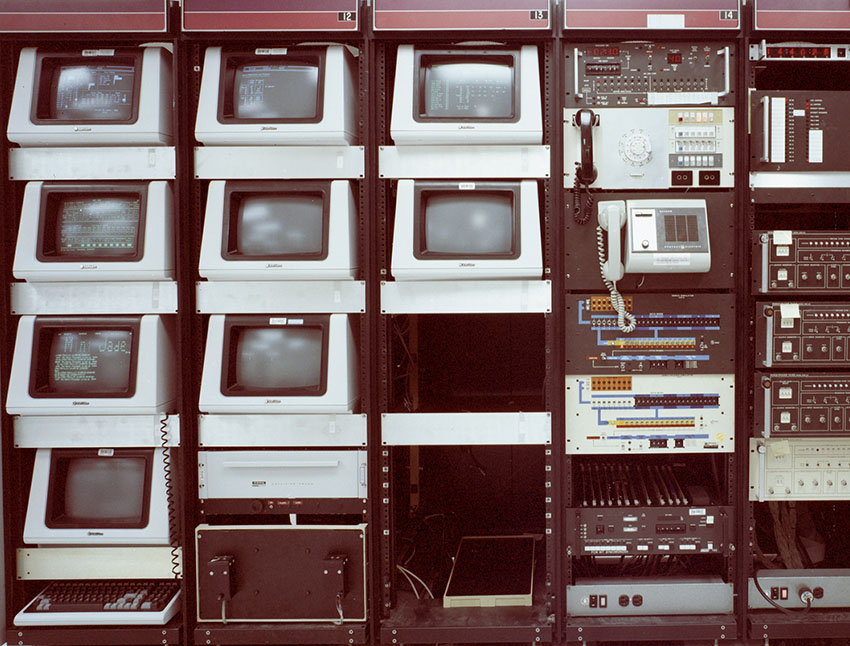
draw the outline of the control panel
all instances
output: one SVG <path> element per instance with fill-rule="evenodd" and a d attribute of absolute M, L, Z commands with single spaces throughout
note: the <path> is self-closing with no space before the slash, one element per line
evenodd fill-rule
<path fill-rule="evenodd" d="M 618 327 L 616 314 L 609 295 L 568 296 L 567 316 L 573 320 L 565 346 L 567 373 L 594 374 L 631 374 L 716 373 L 733 370 L 734 355 L 735 296 L 730 294 L 639 294 L 624 296 L 626 308 L 635 318 L 636 326 L 631 333 L 623 333 Z"/>
<path fill-rule="evenodd" d="M 836 231 L 756 231 L 753 238 L 752 277 L 754 290 L 760 293 L 832 293 L 850 289 L 850 234 Z"/>
<path fill-rule="evenodd" d="M 850 335 L 850 302 L 798 303 L 783 303 L 773 302 L 757 305 L 756 322 L 756 362 L 764 367 L 785 366 L 835 366 L 846 365 L 848 358 L 847 340 Z"/>
<path fill-rule="evenodd" d="M 753 609 L 776 609 L 765 596 L 781 606 L 790 609 L 846 608 L 850 599 L 850 569 L 803 569 L 769 570 L 764 569 L 757 573 L 758 586 L 763 590 L 760 592 L 753 577 L 748 578 L 748 608 Z"/>
<path fill-rule="evenodd" d="M 749 499 L 755 501 L 786 500 L 850 500 L 850 439 L 765 438 L 751 438 L 749 462 Z"/>
<path fill-rule="evenodd" d="M 583 44 L 566 49 L 566 71 L 567 105 L 610 106 L 695 105 L 733 105 L 733 49 L 727 43 L 711 42 L 696 44 L 689 42 L 621 42 L 617 43 Z"/>
<path fill-rule="evenodd" d="M 850 436 L 850 373 L 823 373 L 819 374 L 762 374 L 756 381 L 761 387 L 756 389 L 754 424 L 754 433 L 766 437 L 795 437 L 806 436 L 835 437 Z"/>
<path fill-rule="evenodd" d="M 846 126 L 846 115 L 850 109 L 850 93 L 839 91 L 772 90 L 768 91 L 753 91 L 750 95 L 750 116 L 752 132 L 751 159 L 750 169 L 758 171 L 850 171 L 850 158 L 846 153 L 850 138 Z"/>
<path fill-rule="evenodd" d="M 573 616 L 660 615 L 721 614 L 731 613 L 733 609 L 733 585 L 716 576 L 700 576 L 680 577 L 668 576 L 664 577 L 625 577 L 598 579 L 587 579 L 577 578 L 575 585 L 567 585 L 567 614 Z"/>
<path fill-rule="evenodd" d="M 850 44 L 820 44 L 801 42 L 790 42 L 768 43 L 764 39 L 759 43 L 751 44 L 749 50 L 749 60 L 754 61 L 811 61 L 815 62 L 832 61 L 850 61 Z"/>
<path fill-rule="evenodd" d="M 599 454 L 641 452 L 673 452 L 688 453 L 711 452 L 732 452 L 734 448 L 734 374 L 707 374 L 701 375 L 624 375 L 615 376 L 571 375 L 566 376 L 566 451 L 570 454 Z"/>

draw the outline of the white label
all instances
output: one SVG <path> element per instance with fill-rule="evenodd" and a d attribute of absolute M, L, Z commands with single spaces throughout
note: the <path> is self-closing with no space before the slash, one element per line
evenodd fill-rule
<path fill-rule="evenodd" d="M 774 245 L 791 245 L 793 241 L 793 235 L 792 231 L 788 230 L 777 230 L 773 232 L 773 241 Z"/>
<path fill-rule="evenodd" d="M 780 327 L 785 329 L 794 327 L 794 319 L 799 319 L 800 315 L 799 304 L 795 303 L 784 303 L 780 305 L 780 314 L 781 316 Z"/>
<path fill-rule="evenodd" d="M 98 456 L 103 457 L 110 457 L 114 456 L 114 449 L 108 448 L 100 448 L 102 449 L 98 449 Z"/>
<path fill-rule="evenodd" d="M 669 253 L 667 254 L 653 254 L 653 265 L 660 266 L 689 266 L 691 263 L 691 253 Z"/>
<path fill-rule="evenodd" d="M 649 547 L 648 545 L 637 545 L 636 549 L 638 550 L 636 551 L 648 551 Z"/>
<path fill-rule="evenodd" d="M 779 399 L 791 399 L 793 391 L 791 387 L 781 387 L 779 390 Z"/>
<path fill-rule="evenodd" d="M 693 508 L 689 509 L 689 515 L 692 516 L 702 516 L 706 514 L 706 509 L 704 508 Z"/>
<path fill-rule="evenodd" d="M 783 245 L 776 248 L 776 253 L 777 257 L 788 257 L 790 254 L 790 247 Z"/>
<path fill-rule="evenodd" d="M 258 48 L 254 51 L 256 55 L 287 55 L 287 48 Z"/>
<path fill-rule="evenodd" d="M 772 442 L 768 444 L 769 453 L 776 458 L 785 456 L 790 454 L 790 442 L 787 440 L 781 440 L 783 441 Z"/>
<path fill-rule="evenodd" d="M 770 97 L 770 133 L 765 133 L 765 136 L 770 136 L 770 161 L 773 163 L 785 163 L 786 159 L 786 99 L 783 97 Z"/>
<path fill-rule="evenodd" d="M 684 14 L 647 14 L 647 29 L 685 29 L 685 18 Z"/>
<path fill-rule="evenodd" d="M 690 544 L 682 544 L 684 545 L 680 545 L 680 550 L 685 551 L 695 551 L 696 549 L 696 545 Z"/>
<path fill-rule="evenodd" d="M 810 130 L 808 138 L 809 147 L 808 156 L 808 163 L 823 163 L 823 130 Z"/>
<path fill-rule="evenodd" d="M 97 56 L 114 56 L 116 50 L 112 49 L 87 49 L 82 51 L 82 56 L 86 57 Z"/>
<path fill-rule="evenodd" d="M 792 112 L 793 117 L 805 117 L 806 115 L 805 110 L 801 109 L 794 109 Z"/>
<path fill-rule="evenodd" d="M 288 319 L 283 317 L 274 317 L 269 319 L 269 324 L 272 325 L 286 325 L 288 321 Z"/>
<path fill-rule="evenodd" d="M 458 189 L 461 190 L 474 190 L 476 186 L 477 185 L 473 182 L 467 182 L 463 183 L 459 183 L 458 185 Z"/>

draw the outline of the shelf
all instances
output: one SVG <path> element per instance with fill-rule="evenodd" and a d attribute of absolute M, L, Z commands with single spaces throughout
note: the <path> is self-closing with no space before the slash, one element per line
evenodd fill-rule
<path fill-rule="evenodd" d="M 844 611 L 812 611 L 805 614 L 785 615 L 776 611 L 751 612 L 747 615 L 747 630 L 751 639 L 766 639 L 803 638 L 808 639 L 837 637 L 846 638 L 850 633 L 850 612 Z"/>
<path fill-rule="evenodd" d="M 381 281 L 381 314 L 515 313 L 550 313 L 552 309 L 552 282 L 548 280 L 460 280 L 456 281 Z"/>
<path fill-rule="evenodd" d="M 30 646 L 90 646 L 94 644 L 109 644 L 171 646 L 181 643 L 181 632 L 182 618 L 179 614 L 165 626 L 75 626 L 9 627 L 6 632 L 6 639 L 11 643 L 26 644 Z"/>
<path fill-rule="evenodd" d="M 735 639 L 737 632 L 736 619 L 734 615 L 667 615 L 661 616 L 619 617 L 567 618 L 566 637 L 567 641 L 609 641 L 620 640 L 653 642 L 661 640 L 704 639 L 718 640 Z"/>
<path fill-rule="evenodd" d="M 382 415 L 382 444 L 391 446 L 460 445 L 551 445 L 551 414 L 546 412 L 517 412 L 513 413 L 387 413 Z"/>
<path fill-rule="evenodd" d="M 42 148 L 13 148 L 9 150 L 9 179 L 14 180 L 73 180 L 174 179 L 176 175 L 176 155 L 174 147 L 157 146 L 135 147 L 131 146 L 117 147 L 104 146 L 67 148 L 48 147 Z"/>
<path fill-rule="evenodd" d="M 81 448 L 162 447 L 163 421 L 165 425 L 167 446 L 180 446 L 180 415 L 169 415 L 166 420 L 161 415 L 55 415 L 17 416 L 13 417 L 14 431 L 14 447 L 19 448 Z"/>
<path fill-rule="evenodd" d="M 258 623 L 228 622 L 227 624 L 197 623 L 194 630 L 194 643 L 203 644 L 226 645 L 230 644 L 252 646 L 258 644 L 362 644 L 367 643 L 367 633 L 366 624 L 331 625 L 315 623 Z"/>
<path fill-rule="evenodd" d="M 177 283 L 170 281 L 117 281 L 113 282 L 84 282 L 64 283 L 60 282 L 40 283 L 19 282 L 11 284 L 11 313 L 15 315 L 80 314 L 136 314 L 140 313 L 159 314 L 176 314 L 178 307 Z"/>
<path fill-rule="evenodd" d="M 552 642 L 553 630 L 542 603 L 527 607 L 469 608 L 443 609 L 441 598 L 416 600 L 410 593 L 399 593 L 396 606 L 381 627 L 381 642 L 386 644 L 456 642 L 460 643 L 487 642 L 491 643 L 522 642 Z"/>
<path fill-rule="evenodd" d="M 365 150 L 363 146 L 200 146 L 195 148 L 195 177 L 199 179 L 359 179 L 365 176 Z"/>
<path fill-rule="evenodd" d="M 379 146 L 379 177 L 389 179 L 414 178 L 420 179 L 479 178 L 497 179 L 502 178 L 548 178 L 550 174 L 550 145 L 408 145 L 404 146 Z"/>
<path fill-rule="evenodd" d="M 198 313 L 261 313 L 276 312 L 284 307 L 288 313 L 365 313 L 365 281 L 318 281 L 200 281 L 196 283 L 197 309 Z"/>

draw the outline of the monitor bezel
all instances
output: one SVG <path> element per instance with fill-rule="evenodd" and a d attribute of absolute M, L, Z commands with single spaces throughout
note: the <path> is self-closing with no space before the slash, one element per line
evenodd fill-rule
<path fill-rule="evenodd" d="M 521 88 L 520 54 L 519 50 L 477 49 L 425 49 L 414 48 L 414 90 L 412 116 L 415 122 L 426 123 L 456 122 L 461 123 L 518 123 L 521 119 Z M 445 62 L 458 63 L 457 58 L 465 58 L 464 63 L 477 63 L 510 62 L 511 75 L 511 94 L 512 116 L 495 118 L 467 117 L 453 115 L 447 116 L 429 116 L 425 110 L 426 100 L 425 78 L 426 74 L 426 64 Z"/>
<path fill-rule="evenodd" d="M 439 181 L 417 181 L 414 185 L 413 242 L 413 256 L 418 260 L 515 260 L 521 257 L 521 215 L 520 182 L 474 182 L 474 188 L 462 188 L 464 183 Z M 456 193 L 465 195 L 478 194 L 510 193 L 511 197 L 512 237 L 512 249 L 509 253 L 489 254 L 463 254 L 430 252 L 424 249 L 426 224 L 426 201 L 429 195 L 438 194 Z"/>
<path fill-rule="evenodd" d="M 226 181 L 224 189 L 224 212 L 222 216 L 221 257 L 228 261 L 321 261 L 328 259 L 329 249 L 330 207 L 331 186 L 329 181 L 310 180 L 306 181 L 276 181 L 266 182 L 238 181 Z M 322 200 L 322 250 L 318 253 L 304 253 L 280 255 L 245 255 L 234 251 L 237 226 L 239 200 L 249 195 L 285 195 L 308 194 L 320 196 Z"/>
<path fill-rule="evenodd" d="M 132 398 L 136 393 L 138 362 L 138 347 L 140 340 L 141 321 L 139 317 L 105 317 L 101 318 L 83 317 L 36 317 L 33 326 L 33 336 L 28 389 L 29 396 L 34 399 L 123 399 Z M 60 392 L 47 390 L 49 381 L 50 359 L 49 345 L 57 331 L 63 328 L 70 330 L 85 330 L 121 329 L 130 331 L 132 343 L 130 358 L 128 386 L 124 392 Z"/>
<path fill-rule="evenodd" d="M 50 461 L 44 523 L 48 530 L 110 529 L 139 530 L 148 527 L 150 520 L 150 514 L 153 465 L 155 454 L 154 449 L 110 449 L 108 455 L 99 449 L 54 448 L 50 454 Z M 106 459 L 123 458 L 141 458 L 145 461 L 142 500 L 142 514 L 140 519 L 131 523 L 125 522 L 99 522 L 95 519 L 84 519 L 80 522 L 58 522 L 54 513 L 61 500 L 58 490 L 59 465 L 62 460 L 85 459 L 95 458 Z"/>
<path fill-rule="evenodd" d="M 301 123 L 314 124 L 322 122 L 324 115 L 325 69 L 326 48 L 308 47 L 288 48 L 285 53 L 277 53 L 261 54 L 256 51 L 237 51 L 222 49 L 219 73 L 217 119 L 220 124 L 250 124 L 254 123 L 283 124 L 297 124 Z M 308 61 L 318 67 L 316 106 L 316 115 L 312 117 L 289 118 L 285 117 L 255 118 L 240 118 L 235 116 L 234 95 L 235 78 L 237 67 L 251 61 L 257 64 L 269 64 L 289 62 Z"/>
<path fill-rule="evenodd" d="M 105 184 L 64 184 L 46 183 L 42 185 L 39 204 L 36 255 L 37 261 L 46 263 L 57 262 L 140 262 L 144 256 L 144 250 L 146 225 L 148 185 L 143 183 L 115 183 Z M 48 234 L 56 231 L 59 215 L 58 207 L 62 199 L 75 194 L 85 197 L 94 197 L 105 196 L 116 197 L 130 195 L 139 198 L 139 214 L 135 250 L 132 255 L 113 256 L 96 254 L 73 256 L 47 253 L 46 248 L 50 236 Z"/>
<path fill-rule="evenodd" d="M 137 123 L 139 115 L 143 53 L 144 49 L 122 49 L 115 49 L 113 55 L 94 55 L 90 56 L 75 52 L 46 51 L 39 49 L 36 53 L 36 57 L 33 82 L 33 91 L 30 107 L 30 119 L 34 125 L 59 125 L 82 124 L 105 125 L 115 124 L 122 125 L 131 125 Z M 82 66 L 103 64 L 124 65 L 132 65 L 134 69 L 133 98 L 130 117 L 126 119 L 61 119 L 44 116 L 45 106 L 50 105 L 55 71 L 62 66 L 76 64 Z"/>
<path fill-rule="evenodd" d="M 297 397 L 323 397 L 327 392 L 329 351 L 330 315 L 225 315 L 224 322 L 223 343 L 221 353 L 220 393 L 226 397 L 265 397 L 274 398 Z M 252 328 L 275 328 L 278 327 L 316 327 L 321 329 L 322 335 L 320 364 L 321 368 L 320 382 L 317 388 L 304 387 L 296 388 L 255 388 L 247 389 L 232 385 L 235 380 L 237 341 L 234 335 L 239 329 Z"/>

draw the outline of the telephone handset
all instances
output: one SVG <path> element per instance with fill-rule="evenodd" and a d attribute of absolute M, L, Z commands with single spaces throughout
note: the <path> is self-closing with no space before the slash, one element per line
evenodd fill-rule
<path fill-rule="evenodd" d="M 580 224 L 586 224 L 592 215 L 593 199 L 589 191 L 589 185 L 596 181 L 598 173 L 593 163 L 593 143 L 592 128 L 599 124 L 599 116 L 591 110 L 584 108 L 576 112 L 573 119 L 573 125 L 580 128 L 580 163 L 576 163 L 575 178 L 573 190 L 573 215 L 576 222 Z M 585 204 L 581 204 L 581 191 L 583 187 L 587 193 Z"/>
<path fill-rule="evenodd" d="M 611 293 L 612 304 L 618 315 L 618 324 L 625 333 L 634 330 L 633 317 L 625 311 L 624 301 L 616 289 L 616 282 L 627 273 L 704 273 L 710 270 L 711 262 L 706 201 L 697 199 L 645 200 L 605 201 L 598 204 L 597 243 L 601 277 Z M 624 253 L 620 233 L 625 226 L 625 244 Z M 632 321 L 630 330 L 626 321 Z"/>

